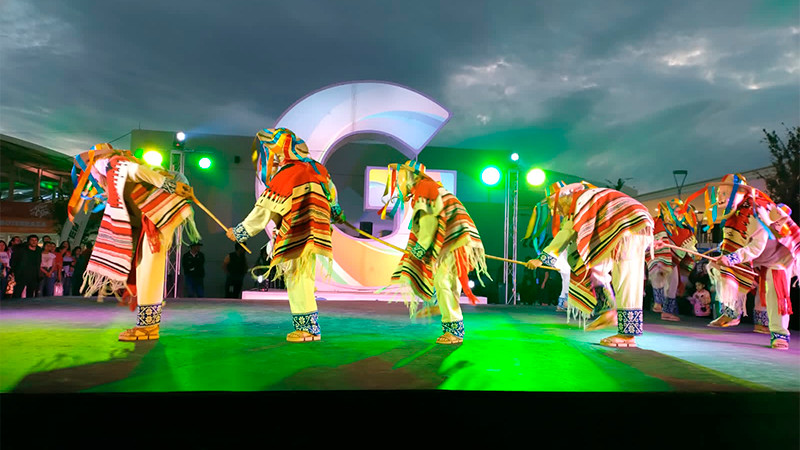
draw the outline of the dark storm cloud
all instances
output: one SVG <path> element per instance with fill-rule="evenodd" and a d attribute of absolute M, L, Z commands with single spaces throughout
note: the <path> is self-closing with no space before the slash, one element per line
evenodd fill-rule
<path fill-rule="evenodd" d="M 673 169 L 690 169 L 689 181 L 768 165 L 768 155 L 760 142 L 762 128 L 784 130 L 780 123 L 800 124 L 798 91 L 800 26 L 796 1 L 702 1 L 668 2 L 608 1 L 511 2 L 487 1 L 350 1 L 236 2 L 184 1 L 156 2 L 33 1 L 11 0 L 0 5 L 0 130 L 70 154 L 138 127 L 246 135 L 271 124 L 292 103 L 310 91 L 337 82 L 368 79 L 393 81 L 428 94 L 453 112 L 453 118 L 431 144 L 530 151 L 526 158 L 553 169 L 597 179 L 635 178 L 629 183 L 643 191 L 671 186 Z"/>

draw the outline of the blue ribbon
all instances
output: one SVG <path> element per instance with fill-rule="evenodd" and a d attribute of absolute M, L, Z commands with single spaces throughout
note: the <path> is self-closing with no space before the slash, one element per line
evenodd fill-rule
<path fill-rule="evenodd" d="M 739 187 L 740 181 L 739 177 L 736 175 L 734 175 L 734 184 L 730 195 L 729 200 L 723 215 L 727 216 L 731 210 L 733 202 Z M 724 227 L 725 223 L 727 219 L 722 219 L 720 226 Z"/>

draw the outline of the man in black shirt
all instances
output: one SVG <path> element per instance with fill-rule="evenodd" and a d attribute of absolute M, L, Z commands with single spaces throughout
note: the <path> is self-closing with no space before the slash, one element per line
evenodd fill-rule
<path fill-rule="evenodd" d="M 226 274 L 225 293 L 225 298 L 241 298 L 243 279 L 247 272 L 248 268 L 243 248 L 240 243 L 235 243 L 235 251 L 227 255 L 223 263 L 223 268 Z"/>
<path fill-rule="evenodd" d="M 205 273 L 204 269 L 205 257 L 203 253 L 199 251 L 203 244 L 199 242 L 191 243 L 190 250 L 184 254 L 181 261 L 181 265 L 184 275 L 186 291 L 186 297 L 197 297 L 201 298 L 205 296 L 204 291 L 204 285 L 203 281 Z"/>
<path fill-rule="evenodd" d="M 23 290 L 25 290 L 26 299 L 38 296 L 39 282 L 39 274 L 41 263 L 41 258 L 42 250 L 38 245 L 38 235 L 30 235 L 27 239 L 27 243 L 17 245 L 12 255 L 10 263 L 16 285 L 15 285 L 12 298 L 21 298 Z"/>

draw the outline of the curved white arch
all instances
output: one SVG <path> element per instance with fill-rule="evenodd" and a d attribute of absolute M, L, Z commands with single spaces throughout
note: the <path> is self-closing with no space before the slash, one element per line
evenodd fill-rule
<path fill-rule="evenodd" d="M 452 113 L 425 95 L 401 85 L 379 81 L 354 81 L 327 86 L 304 96 L 285 111 L 276 122 L 273 128 L 288 128 L 306 142 L 312 158 L 324 164 L 335 151 L 351 141 L 368 137 L 396 148 L 410 159 L 414 159 L 450 119 Z M 379 243 L 369 240 L 357 239 L 343 233 L 334 227 L 332 236 L 334 253 L 332 280 L 324 280 L 324 271 L 318 271 L 318 290 L 328 290 L 366 292 L 388 285 L 392 273 L 398 261 L 400 253 Z M 410 215 L 408 209 L 399 224 L 399 231 L 384 240 L 403 248 L 408 240 Z M 264 188 L 256 176 L 256 195 L 260 195 Z"/>

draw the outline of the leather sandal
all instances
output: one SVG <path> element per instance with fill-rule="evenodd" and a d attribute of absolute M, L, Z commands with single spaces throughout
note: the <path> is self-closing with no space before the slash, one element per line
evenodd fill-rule
<path fill-rule="evenodd" d="M 119 341 L 128 342 L 146 340 L 155 340 L 159 339 L 159 324 L 155 325 L 142 327 L 136 327 L 123 331 L 119 336 Z"/>
<path fill-rule="evenodd" d="M 671 321 L 675 321 L 676 322 L 681 320 L 679 316 L 670 313 L 662 312 L 661 315 L 661 320 Z"/>
<path fill-rule="evenodd" d="M 662 311 L 662 306 L 659 304 L 654 304 L 652 308 L 652 311 L 656 313 L 661 313 Z"/>
<path fill-rule="evenodd" d="M 459 344 L 463 342 L 463 338 L 458 337 L 446 331 L 443 335 L 436 339 L 436 343 L 439 344 L 450 345 L 455 344 Z"/>
<path fill-rule="evenodd" d="M 712 327 L 730 327 L 737 326 L 740 322 L 741 319 L 732 319 L 727 316 L 723 315 L 708 324 L 707 326 Z"/>
<path fill-rule="evenodd" d="M 604 338 L 600 341 L 600 345 L 617 348 L 635 348 L 637 347 L 634 336 L 624 337 L 620 334 Z"/>
<path fill-rule="evenodd" d="M 614 310 L 609 310 L 602 314 L 596 319 L 585 327 L 585 331 L 590 331 L 615 326 L 618 324 L 617 319 L 617 312 Z"/>
<path fill-rule="evenodd" d="M 772 349 L 781 350 L 788 350 L 789 348 L 789 342 L 783 339 L 773 339 L 771 343 L 771 347 Z"/>
<path fill-rule="evenodd" d="M 286 340 L 289 342 L 302 342 L 321 341 L 321 335 L 315 335 L 305 331 L 297 330 L 287 334 Z"/>
<path fill-rule="evenodd" d="M 757 333 L 766 334 L 770 334 L 770 332 L 768 326 L 767 326 L 756 324 L 755 326 L 754 324 L 753 332 Z"/>

